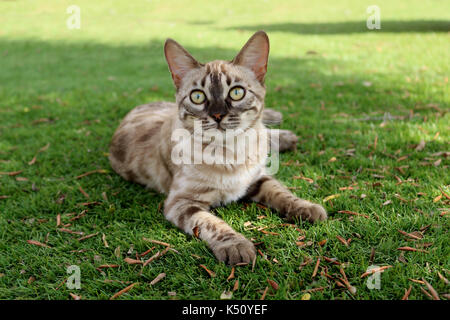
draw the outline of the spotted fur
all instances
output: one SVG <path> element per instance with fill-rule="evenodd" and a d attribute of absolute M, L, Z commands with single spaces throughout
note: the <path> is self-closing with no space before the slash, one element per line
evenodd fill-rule
<path fill-rule="evenodd" d="M 233 129 L 254 130 L 263 138 L 266 131 L 264 124 L 276 124 L 281 122 L 281 113 L 268 109 L 264 110 L 265 87 L 264 82 L 267 66 L 269 44 L 267 35 L 261 31 L 254 34 L 233 61 L 218 60 L 203 64 L 196 61 L 186 50 L 173 40 L 166 40 L 165 53 L 177 92 L 175 103 L 159 102 L 138 106 L 128 113 L 114 134 L 110 147 L 110 162 L 113 169 L 125 179 L 142 184 L 167 195 L 164 206 L 164 214 L 167 219 L 188 234 L 195 234 L 206 241 L 218 259 L 233 264 L 244 262 L 249 263 L 255 258 L 255 248 L 252 242 L 234 230 L 225 222 L 211 213 L 210 208 L 246 198 L 262 203 L 277 210 L 288 219 L 293 220 L 297 218 L 313 221 L 326 219 L 326 212 L 321 206 L 296 197 L 274 178 L 266 174 L 265 164 L 268 153 L 258 150 L 247 156 L 243 164 L 175 164 L 171 157 L 175 142 L 171 138 L 173 131 L 182 128 L 193 132 L 195 120 L 201 121 L 205 136 L 211 131 Z M 279 147 L 281 151 L 294 149 L 298 139 L 291 131 L 279 130 Z M 245 95 L 239 102 L 230 99 L 229 90 L 236 86 L 245 88 Z M 202 90 L 206 97 L 205 102 L 200 105 L 193 103 L 190 97 L 192 90 Z M 245 146 L 238 146 L 234 151 L 237 155 Z"/>

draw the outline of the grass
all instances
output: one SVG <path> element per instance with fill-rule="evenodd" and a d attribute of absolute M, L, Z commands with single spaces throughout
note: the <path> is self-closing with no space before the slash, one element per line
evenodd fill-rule
<path fill-rule="evenodd" d="M 259 299 L 270 279 L 279 283 L 279 290 L 269 290 L 265 299 L 300 299 L 306 290 L 323 286 L 323 290 L 311 293 L 311 299 L 400 299 L 411 284 L 410 299 L 429 299 L 419 288 L 424 286 L 408 279 L 428 280 L 442 298 L 449 290 L 438 274 L 449 276 L 449 201 L 442 193 L 450 194 L 448 169 L 449 131 L 449 3 L 442 1 L 380 1 L 382 30 L 364 30 L 368 1 L 285 1 L 235 1 L 214 5 L 197 1 L 133 1 L 114 1 L 112 5 L 77 1 L 81 9 L 81 30 L 66 29 L 68 1 L 0 2 L 0 172 L 23 171 L 14 176 L 0 174 L 0 299 L 71 299 L 70 292 L 87 299 L 107 299 L 130 283 L 140 282 L 120 299 L 170 299 L 168 292 L 176 292 L 175 299 L 219 299 L 222 292 L 233 288 L 234 280 L 226 281 L 232 268 L 217 262 L 205 243 L 185 235 L 166 221 L 159 209 L 164 197 L 120 178 L 110 168 L 107 157 L 109 140 L 122 117 L 136 105 L 151 101 L 174 99 L 174 91 L 162 51 L 163 40 L 170 36 L 184 45 L 201 61 L 232 58 L 253 32 L 263 27 L 271 40 L 266 106 L 283 112 L 285 119 L 282 127 L 295 131 L 301 139 L 297 151 L 282 155 L 278 178 L 301 197 L 324 204 L 331 216 L 327 222 L 314 225 L 298 222 L 299 229 L 281 226 L 284 221 L 275 213 L 252 204 L 237 203 L 216 210 L 216 214 L 256 243 L 268 260 L 259 255 L 253 272 L 251 267 L 237 267 L 235 276 L 240 285 L 232 299 Z M 153 253 L 164 248 L 145 241 L 143 237 L 168 242 L 176 248 L 144 268 L 123 262 L 155 245 Z M 339 267 L 323 260 L 324 256 L 343 262 L 349 283 L 357 289 L 355 295 L 321 274 L 326 268 L 332 277 L 341 277 Z M 371 265 L 392 266 L 381 274 L 381 288 L 370 290 L 361 276 Z M 69 290 L 63 283 L 68 265 L 78 265 L 81 270 L 81 290 Z M 79 235 L 57 231 L 56 215 L 72 230 L 98 235 L 80 242 Z M 410 241 L 397 230 L 411 233 L 427 226 L 422 240 Z M 243 225 L 248 221 L 279 235 L 266 234 Z M 424 248 L 427 252 L 399 252 L 398 247 Z M 50 249 L 27 244 L 27 239 L 49 244 Z M 101 169 L 108 171 L 76 179 L 82 173 Z M 154 286 L 149 282 L 164 271 L 167 276 Z M 217 275 L 212 279 L 198 264 L 205 265 Z M 96 270 L 101 264 L 116 264 L 120 267 Z M 344 210 L 365 214 L 368 218 L 338 212 Z M 316 276 L 312 277 L 318 256 L 322 260 Z M 337 236 L 352 240 L 348 247 L 339 242 Z M 70 219 L 84 210 L 86 214 L 74 222 Z M 306 247 L 295 245 L 302 234 Z M 423 139 L 423 151 L 414 150 Z M 97 205 L 85 206 L 81 203 L 96 201 Z M 80 186 L 89 196 L 89 200 L 79 191 Z M 324 202 L 331 194 L 340 196 Z M 109 247 L 101 240 L 104 233 Z"/>

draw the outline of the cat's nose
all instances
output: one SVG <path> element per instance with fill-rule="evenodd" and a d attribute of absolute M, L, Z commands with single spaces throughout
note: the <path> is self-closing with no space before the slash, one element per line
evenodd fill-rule
<path fill-rule="evenodd" d="M 213 119 L 218 123 L 220 123 L 223 118 L 225 114 L 217 113 L 216 113 L 212 115 Z"/>

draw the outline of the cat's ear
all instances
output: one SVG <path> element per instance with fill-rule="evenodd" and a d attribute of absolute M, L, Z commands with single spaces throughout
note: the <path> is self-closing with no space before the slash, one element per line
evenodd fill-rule
<path fill-rule="evenodd" d="M 264 82 L 264 78 L 267 71 L 267 67 L 269 51 L 269 40 L 267 34 L 263 31 L 258 31 L 250 38 L 238 54 L 232 61 L 234 64 L 246 67 L 253 71 L 257 79 L 262 83 Z"/>
<path fill-rule="evenodd" d="M 182 78 L 191 70 L 200 67 L 200 64 L 179 44 L 175 41 L 171 39 L 167 39 L 165 43 L 164 50 L 165 55 L 175 86 L 179 88 Z"/>

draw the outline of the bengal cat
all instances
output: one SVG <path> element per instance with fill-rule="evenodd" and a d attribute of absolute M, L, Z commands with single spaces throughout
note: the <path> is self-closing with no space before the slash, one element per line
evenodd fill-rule
<path fill-rule="evenodd" d="M 235 130 L 232 139 L 251 130 L 261 139 L 267 139 L 265 124 L 272 124 L 281 122 L 281 113 L 268 109 L 264 110 L 264 101 L 266 90 L 264 83 L 269 55 L 269 40 L 266 32 L 260 31 L 252 36 L 232 61 L 218 60 L 203 64 L 194 59 L 181 45 L 169 38 L 165 43 L 164 52 L 176 90 L 176 102 L 157 102 L 138 106 L 128 113 L 114 134 L 110 147 L 110 162 L 113 169 L 125 179 L 142 184 L 167 195 L 164 205 L 164 214 L 167 219 L 188 234 L 194 234 L 207 243 L 217 258 L 231 265 L 252 262 L 255 257 L 255 248 L 253 243 L 234 230 L 225 222 L 210 212 L 210 208 L 245 198 L 261 203 L 278 211 L 289 220 L 302 219 L 312 222 L 327 219 L 327 214 L 323 207 L 297 197 L 266 171 L 267 150 L 257 150 L 246 156 L 244 163 L 175 163 L 173 159 L 176 142 L 172 137 L 174 132 L 181 129 L 193 134 L 197 122 L 203 131 L 201 150 L 212 146 L 205 144 L 204 138 L 213 132 L 215 136 L 227 141 L 226 131 Z M 294 133 L 286 130 L 279 130 L 279 151 L 294 149 L 298 140 Z M 246 151 L 244 146 L 238 144 L 232 152 L 234 156 Z M 216 151 L 225 148 L 211 143 Z"/>

